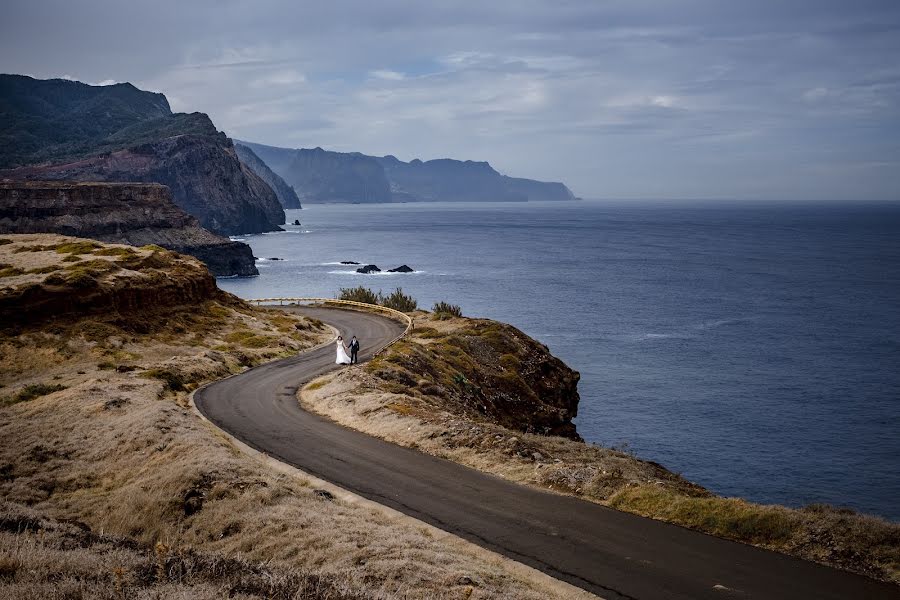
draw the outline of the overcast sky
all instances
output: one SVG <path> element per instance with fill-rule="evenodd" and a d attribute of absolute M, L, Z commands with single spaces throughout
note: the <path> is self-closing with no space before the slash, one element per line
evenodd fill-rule
<path fill-rule="evenodd" d="M 273 145 L 395 155 L 404 160 L 447 157 L 488 161 L 505 174 L 566 182 L 578 196 L 605 198 L 900 199 L 900 1 L 840 0 L 586 0 L 582 1 L 482 0 L 475 2 L 382 1 L 276 2 L 153 2 L 4 0 L 0 11 L 0 71 L 43 77 L 69 77 L 87 82 L 130 81 L 140 88 L 164 92 L 175 111 L 203 111 L 230 136 Z"/>

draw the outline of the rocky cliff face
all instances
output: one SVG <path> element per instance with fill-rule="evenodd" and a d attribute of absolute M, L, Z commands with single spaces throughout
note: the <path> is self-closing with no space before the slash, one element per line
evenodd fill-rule
<path fill-rule="evenodd" d="M 241 162 L 250 169 L 272 188 L 283 208 L 288 209 L 301 209 L 302 207 L 298 197 L 294 189 L 268 167 L 249 147 L 235 143 L 234 147 Z"/>
<path fill-rule="evenodd" d="M 193 255 L 206 263 L 212 273 L 218 276 L 240 275 L 245 276 L 258 274 L 250 246 L 214 234 L 199 226 L 198 220 L 173 204 L 169 188 L 158 184 L 137 184 L 33 182 L 0 182 L 0 234 L 49 232 L 135 246 L 154 244 L 181 253 Z"/>
<path fill-rule="evenodd" d="M 58 80 L 43 81 L 21 76 L 0 75 L 0 138 L 5 142 L 0 161 L 0 180 L 62 180 L 160 183 L 169 186 L 176 204 L 197 218 L 204 227 L 223 235 L 277 231 L 286 217 L 274 191 L 252 170 L 241 163 L 230 140 L 219 132 L 204 113 L 172 114 L 164 95 L 140 91 L 129 84 L 98 87 Z"/>
<path fill-rule="evenodd" d="M 565 184 L 543 182 L 501 175 L 486 162 L 464 161 L 445 159 L 403 162 L 392 156 L 374 157 L 356 153 L 342 153 L 325 151 L 319 148 L 313 150 L 280 148 L 241 141 L 241 145 L 249 147 L 276 173 L 292 184 L 300 197 L 312 202 L 485 201 L 565 200 L 575 199 Z"/>
<path fill-rule="evenodd" d="M 350 154 L 327 151 L 320 148 L 311 149 L 286 149 L 243 142 L 238 143 L 248 147 L 274 171 L 293 187 L 301 201 L 314 203 L 337 202 L 391 202 L 390 186 L 382 167 L 371 157 L 355 153 Z"/>
<path fill-rule="evenodd" d="M 577 414 L 579 399 L 577 388 L 580 375 L 551 354 L 548 348 L 512 326 L 490 320 L 458 318 L 447 320 L 434 320 L 431 315 L 418 315 L 412 334 L 389 348 L 365 367 L 372 379 L 366 382 L 367 388 L 387 393 L 414 393 L 420 409 L 428 406 L 428 412 L 440 411 L 455 415 L 463 415 L 476 421 L 486 421 L 519 431 L 581 439 L 572 421 Z"/>
<path fill-rule="evenodd" d="M 106 246 L 98 242 L 50 234 L 0 236 L 0 312 L 0 329 L 29 327 L 46 320 L 73 315 L 81 317 L 92 314 L 127 313 L 151 307 L 155 310 L 196 304 L 222 295 L 209 271 L 195 259 L 153 247 Z"/>

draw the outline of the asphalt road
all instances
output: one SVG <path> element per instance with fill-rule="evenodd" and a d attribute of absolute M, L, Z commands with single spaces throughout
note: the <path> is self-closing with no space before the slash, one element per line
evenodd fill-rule
<path fill-rule="evenodd" d="M 336 367 L 333 345 L 257 367 L 199 390 L 194 397 L 198 409 L 215 424 L 260 451 L 364 497 L 390 507 L 606 598 L 671 599 L 735 598 L 844 600 L 900 598 L 900 588 L 823 566 L 603 507 L 592 503 L 523 486 L 356 432 L 301 409 L 295 397 L 299 385 Z M 400 324 L 380 316 L 348 310 L 304 308 L 293 309 L 333 325 L 346 337 L 356 334 L 362 343 L 361 362 L 403 330 Z"/>

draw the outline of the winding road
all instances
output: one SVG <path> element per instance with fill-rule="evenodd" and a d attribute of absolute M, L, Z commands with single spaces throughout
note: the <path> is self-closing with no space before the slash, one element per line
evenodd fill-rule
<path fill-rule="evenodd" d="M 193 401 L 202 414 L 216 425 L 257 450 L 343 488 L 428 523 L 610 600 L 619 599 L 715 599 L 730 598 L 846 600 L 900 598 L 900 588 L 801 560 L 607 508 L 600 505 L 523 486 L 353 431 L 302 409 L 294 397 L 300 385 L 336 367 L 332 345 L 266 364 L 198 390 Z M 334 326 L 346 337 L 356 334 L 363 344 L 360 360 L 365 360 L 399 334 L 404 326 L 383 317 L 351 310 L 286 307 Z"/>

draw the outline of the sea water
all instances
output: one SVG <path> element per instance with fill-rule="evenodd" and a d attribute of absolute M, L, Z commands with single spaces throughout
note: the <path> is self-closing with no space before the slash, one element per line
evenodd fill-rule
<path fill-rule="evenodd" d="M 559 203 L 316 205 L 287 213 L 289 224 L 282 233 L 241 236 L 258 256 L 259 278 L 219 279 L 219 286 L 244 298 L 283 296 L 334 296 L 339 288 L 362 285 L 388 292 L 400 286 L 425 308 L 440 300 L 460 305 L 465 315 L 508 321 L 549 346 L 552 352 L 581 373 L 578 430 L 587 441 L 624 448 L 642 458 L 653 460 L 720 494 L 796 506 L 820 501 L 900 519 L 900 204 L 804 204 L 640 203 L 583 201 Z M 407 263 L 415 273 L 364 275 L 339 262 L 347 259 L 388 269 Z"/>

